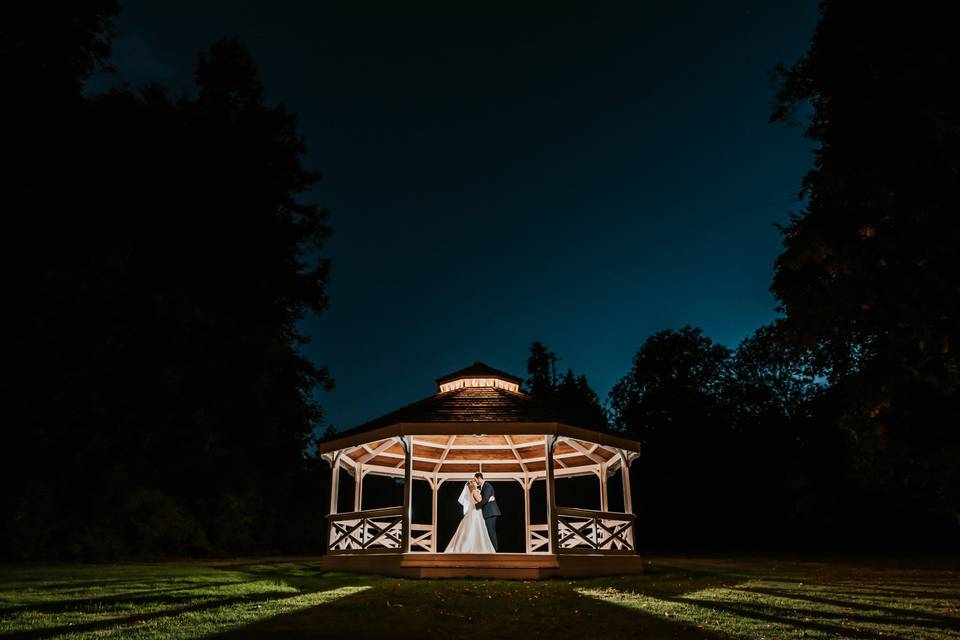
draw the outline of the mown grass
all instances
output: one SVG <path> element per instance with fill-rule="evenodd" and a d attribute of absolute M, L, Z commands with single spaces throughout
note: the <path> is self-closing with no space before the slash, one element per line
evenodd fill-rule
<path fill-rule="evenodd" d="M 105 565 L 73 565 L 0 568 L 0 638 L 98 638 L 389 637 L 584 638 L 610 636 L 635 638 L 750 639 L 838 638 L 960 639 L 960 571 L 955 563 L 925 563 L 921 566 L 882 562 L 796 561 L 765 559 L 729 560 L 654 558 L 646 575 L 616 578 L 522 582 L 479 580 L 420 581 L 317 572 L 309 559 Z"/>

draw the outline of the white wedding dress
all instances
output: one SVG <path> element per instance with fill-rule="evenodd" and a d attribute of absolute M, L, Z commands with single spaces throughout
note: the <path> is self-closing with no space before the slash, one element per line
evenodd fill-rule
<path fill-rule="evenodd" d="M 475 503 L 466 483 L 458 500 L 463 508 L 463 517 L 454 535 L 445 549 L 445 553 L 496 553 L 489 537 L 481 510 L 475 507 Z"/>

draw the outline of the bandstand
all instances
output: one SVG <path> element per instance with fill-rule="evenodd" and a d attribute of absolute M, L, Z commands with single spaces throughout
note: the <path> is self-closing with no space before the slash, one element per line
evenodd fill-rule
<path fill-rule="evenodd" d="M 520 379 L 479 362 L 437 380 L 437 393 L 337 436 L 319 446 L 321 455 L 332 467 L 327 553 L 320 563 L 324 569 L 412 577 L 449 577 L 466 576 L 535 579 L 556 576 L 577 576 L 637 573 L 643 568 L 635 547 L 636 524 L 632 508 L 629 467 L 640 451 L 639 443 L 617 435 L 568 422 L 520 391 Z M 523 489 L 525 553 L 445 554 L 438 546 L 438 491 L 443 482 L 463 482 L 479 470 L 489 482 L 516 481 Z M 586 474 L 599 478 L 599 511 L 557 505 L 556 481 Z M 364 478 L 375 475 L 403 478 L 403 504 L 386 508 L 362 510 Z M 412 480 L 426 480 L 432 492 L 432 516 L 430 524 L 412 523 Z M 531 524 L 531 488 L 536 480 L 546 481 L 546 523 Z M 337 513 L 342 468 L 355 483 L 353 511 Z M 622 485 L 623 511 L 609 511 L 608 484 L 618 475 Z"/>

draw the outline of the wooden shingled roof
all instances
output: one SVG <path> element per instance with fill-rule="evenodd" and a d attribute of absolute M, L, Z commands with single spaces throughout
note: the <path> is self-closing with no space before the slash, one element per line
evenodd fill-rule
<path fill-rule="evenodd" d="M 470 366 L 437 379 L 437 393 L 339 434 L 334 438 L 320 444 L 319 451 L 327 457 L 341 451 L 348 469 L 362 465 L 365 470 L 387 473 L 402 473 L 403 453 L 401 438 L 412 437 L 414 474 L 419 477 L 440 477 L 479 469 L 500 474 L 523 474 L 531 478 L 543 474 L 545 437 L 552 435 L 559 439 L 555 452 L 560 474 L 592 473 L 596 469 L 615 470 L 620 450 L 635 456 L 639 451 L 639 443 L 594 425 L 576 424 L 532 397 L 518 390 L 520 379 L 478 362 Z"/>
<path fill-rule="evenodd" d="M 522 384 L 523 380 L 510 374 L 496 369 L 482 362 L 478 361 L 467 367 L 441 377 L 435 380 L 438 385 L 461 378 L 497 378 L 518 384 Z"/>
<path fill-rule="evenodd" d="M 375 430 L 381 427 L 399 423 L 493 422 L 560 422 L 560 417 L 530 396 L 496 387 L 465 387 L 451 391 L 430 396 L 339 434 L 344 437 Z"/>

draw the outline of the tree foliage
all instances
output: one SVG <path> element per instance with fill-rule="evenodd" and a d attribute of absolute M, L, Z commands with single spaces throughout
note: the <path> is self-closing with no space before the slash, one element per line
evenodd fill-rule
<path fill-rule="evenodd" d="M 634 357 L 632 369 L 613 388 L 609 397 L 614 427 L 643 442 L 642 456 L 633 465 L 635 503 L 643 545 L 664 548 L 699 548 L 778 549 L 851 544 L 849 539 L 835 531 L 828 538 L 821 533 L 826 522 L 849 525 L 841 506 L 848 498 L 846 439 L 829 418 L 834 405 L 810 370 L 810 360 L 783 340 L 779 323 L 759 328 L 733 351 L 712 341 L 696 327 L 662 331 L 648 338 Z"/>
<path fill-rule="evenodd" d="M 960 336 L 960 264 L 956 259 L 960 230 L 957 208 L 960 189 L 960 90 L 954 79 L 960 58 L 954 27 L 960 16 L 955 4 L 924 2 L 907 7 L 866 2 L 828 1 L 821 3 L 821 18 L 807 54 L 794 66 L 779 68 L 780 87 L 771 120 L 790 123 L 804 108 L 812 113 L 806 135 L 817 143 L 814 168 L 803 179 L 806 207 L 783 229 L 784 251 L 777 261 L 772 289 L 785 313 L 784 332 L 794 346 L 807 350 L 817 370 L 843 391 L 845 402 L 838 425 L 856 439 L 853 464 L 864 491 L 903 507 L 904 518 L 939 511 L 949 520 L 960 521 L 958 491 L 960 368 L 956 350 Z"/>
<path fill-rule="evenodd" d="M 644 442 L 648 443 L 659 437 L 672 437 L 677 431 L 671 427 L 681 413 L 709 422 L 715 420 L 721 409 L 720 395 L 722 390 L 723 375 L 729 360 L 729 349 L 715 344 L 697 328 L 686 326 L 678 331 L 662 331 L 649 337 L 634 357 L 631 371 L 617 383 L 611 392 L 610 397 L 615 426 L 635 434 Z"/>
<path fill-rule="evenodd" d="M 596 393 L 591 387 L 585 374 L 577 375 L 569 368 L 566 373 L 558 377 L 555 372 L 556 362 L 561 359 L 541 342 L 535 341 L 531 343 L 527 366 L 528 377 L 525 383 L 527 392 L 560 417 L 571 424 L 602 430 L 608 428 L 608 417 Z"/>
<path fill-rule="evenodd" d="M 11 399 L 0 449 L 3 491 L 3 554 L 14 557 L 107 557 L 175 553 L 217 553 L 294 548 L 318 531 L 293 507 L 318 470 L 303 454 L 322 415 L 313 393 L 332 384 L 328 373 L 299 354 L 298 320 L 325 307 L 329 264 L 319 256 L 329 231 L 324 210 L 300 200 L 320 176 L 301 165 L 305 149 L 293 115 L 283 107 L 265 105 L 255 64 L 239 42 L 216 43 L 198 56 L 196 94 L 172 97 L 161 87 L 125 88 L 94 96 L 81 96 L 82 81 L 108 54 L 114 3 L 80 4 L 50 19 L 62 27 L 3 40 L 33 67 L 20 72 L 56 86 L 22 98 L 43 108 L 21 111 L 21 131 L 11 137 L 22 158 L 5 208 L 16 213 L 12 234 L 19 246 L 7 254 L 18 274 L 10 290 L 17 302 L 12 345 L 3 361 L 3 397 Z M 71 36 L 52 43 L 51 33 Z"/>
<path fill-rule="evenodd" d="M 642 533 L 644 545 L 663 543 L 669 538 L 678 546 L 692 542 L 689 533 L 699 529 L 698 522 L 716 520 L 720 503 L 712 490 L 722 482 L 715 474 L 728 462 L 714 457 L 729 434 L 722 398 L 724 376 L 730 356 L 729 350 L 704 336 L 700 329 L 687 326 L 675 331 L 661 331 L 649 337 L 635 355 L 631 369 L 612 389 L 609 397 L 613 426 L 642 442 L 642 456 L 634 466 L 637 490 L 634 502 L 640 520 L 644 523 Z"/>
<path fill-rule="evenodd" d="M 807 207 L 784 229 L 785 252 L 778 258 L 772 289 L 781 302 L 796 339 L 813 347 L 822 370 L 836 378 L 865 368 L 957 389 L 958 371 L 955 349 L 960 324 L 959 269 L 954 257 L 960 231 L 955 212 L 960 166 L 960 94 L 953 80 L 960 56 L 952 28 L 960 13 L 953 5 L 935 3 L 905 11 L 892 5 L 879 7 L 873 2 L 823 2 L 821 19 L 808 52 L 793 68 L 780 67 L 781 86 L 771 119 L 785 122 L 803 105 L 810 105 L 813 114 L 806 135 L 817 143 L 815 166 L 802 181 Z"/>

